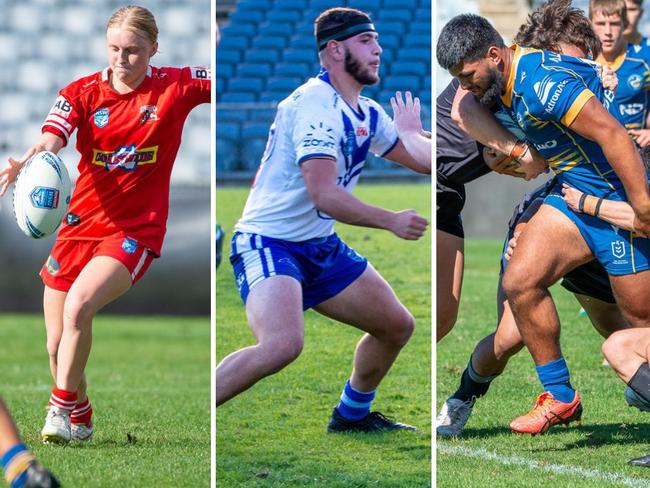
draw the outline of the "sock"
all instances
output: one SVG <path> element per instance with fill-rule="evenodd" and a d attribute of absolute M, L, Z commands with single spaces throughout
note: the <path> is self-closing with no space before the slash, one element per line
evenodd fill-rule
<path fill-rule="evenodd" d="M 556 400 L 566 403 L 570 403 L 575 398 L 575 392 L 570 383 L 570 377 L 567 365 L 563 357 L 543 365 L 535 367 L 539 378 L 545 390 L 550 392 Z"/>
<path fill-rule="evenodd" d="M 627 386 L 625 392 L 625 399 L 629 405 L 637 408 L 642 411 L 646 411 L 650 412 L 650 402 L 640 395 L 634 390 L 629 386 Z"/>
<path fill-rule="evenodd" d="M 49 402 L 49 406 L 55 406 L 67 411 L 72 412 L 76 405 L 78 395 L 76 391 L 71 392 L 69 391 L 59 389 L 55 386 L 52 390 L 51 396 Z"/>
<path fill-rule="evenodd" d="M 92 406 L 88 398 L 82 402 L 77 404 L 71 413 L 71 423 L 76 424 L 83 424 L 89 427 L 91 426 L 92 412 L 93 414 Z"/>
<path fill-rule="evenodd" d="M 347 420 L 352 421 L 356 421 L 364 418 L 369 414 L 370 410 L 371 404 L 376 394 L 376 390 L 369 392 L 361 392 L 351 387 L 349 379 L 346 383 L 340 398 L 340 402 L 336 407 L 337 412 Z"/>
<path fill-rule="evenodd" d="M 24 444 L 20 443 L 9 449 L 0 459 L 0 463 L 4 471 L 4 475 L 8 485 L 12 488 L 22 488 L 26 482 L 27 476 L 27 470 L 32 463 L 35 462 L 35 457 Z"/>
<path fill-rule="evenodd" d="M 483 396 L 488 390 L 492 380 L 496 378 L 499 375 L 483 376 L 476 372 L 472 365 L 472 359 L 470 355 L 470 359 L 468 364 L 462 375 L 460 386 L 451 398 L 458 399 L 466 402 Z"/>

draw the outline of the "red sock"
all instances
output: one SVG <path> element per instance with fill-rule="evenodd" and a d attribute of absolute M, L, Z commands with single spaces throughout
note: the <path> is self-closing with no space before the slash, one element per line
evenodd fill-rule
<path fill-rule="evenodd" d="M 93 410 L 88 397 L 82 402 L 77 404 L 71 414 L 71 423 L 76 424 L 84 424 L 88 427 L 92 426 L 91 425 L 91 421 Z"/>
<path fill-rule="evenodd" d="M 52 390 L 51 396 L 49 401 L 49 405 L 58 407 L 62 409 L 67 410 L 71 412 L 74 408 L 77 402 L 78 395 L 76 391 L 71 392 L 69 391 L 59 389 L 55 386 Z"/>

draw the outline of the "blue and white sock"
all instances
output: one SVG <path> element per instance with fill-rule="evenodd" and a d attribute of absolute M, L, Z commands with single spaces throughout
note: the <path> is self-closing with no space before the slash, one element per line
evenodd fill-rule
<path fill-rule="evenodd" d="M 563 357 L 559 358 L 544 365 L 536 366 L 538 376 L 546 391 L 548 391 L 553 395 L 554 399 L 564 403 L 570 403 L 575 398 L 575 392 L 570 383 L 570 377 L 567 365 Z"/>
<path fill-rule="evenodd" d="M 27 480 L 27 470 L 31 463 L 35 461 L 34 456 L 25 444 L 20 443 L 9 449 L 0 459 L 0 464 L 3 468 L 6 481 L 11 488 L 22 488 Z"/>
<path fill-rule="evenodd" d="M 340 402 L 336 407 L 337 412 L 347 420 L 352 421 L 356 421 L 365 418 L 369 413 L 372 402 L 376 394 L 376 390 L 369 392 L 362 392 L 355 389 L 350 385 L 349 379 L 346 383 L 340 398 Z"/>

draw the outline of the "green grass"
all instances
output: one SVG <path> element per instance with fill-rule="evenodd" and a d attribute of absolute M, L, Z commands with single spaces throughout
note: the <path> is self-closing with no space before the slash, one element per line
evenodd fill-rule
<path fill-rule="evenodd" d="M 89 445 L 49 446 L 40 444 L 40 432 L 46 413 L 45 408 L 52 385 L 45 346 L 45 333 L 42 317 L 34 315 L 1 315 L 0 320 L 0 342 L 3 346 L 2 357 L 2 394 L 10 408 L 25 440 L 43 464 L 51 468 L 65 487 L 146 487 L 159 486 L 210 487 L 210 326 L 208 318 L 100 316 L 94 320 L 93 346 L 87 371 L 90 396 L 95 414 L 95 437 Z"/>
<path fill-rule="evenodd" d="M 217 483 L 219 487 L 260 486 L 394 487 L 422 487 L 431 485 L 431 412 L 431 336 L 430 231 L 419 242 L 405 242 L 384 231 L 338 225 L 336 229 L 343 239 L 367 257 L 391 284 L 402 301 L 417 318 L 416 332 L 381 385 L 374 406 L 386 414 L 420 427 L 422 434 L 404 433 L 377 435 L 334 435 L 324 433 L 331 411 L 350 372 L 353 350 L 362 333 L 355 329 L 335 323 L 311 311 L 307 313 L 305 347 L 301 357 L 283 371 L 262 381 L 246 392 L 217 409 Z M 229 265 L 226 261 L 217 272 L 217 361 L 234 350 L 254 343 L 249 329 Z M 426 216 L 430 216 L 430 185 L 361 185 L 354 193 L 364 201 L 393 209 L 414 208 Z M 229 236 L 243 207 L 247 189 L 220 189 L 217 198 L 218 218 Z"/>
<path fill-rule="evenodd" d="M 439 440 L 437 450 L 437 487 L 442 488 L 483 486 L 508 488 L 525 487 L 565 487 L 650 486 L 650 471 L 625 465 L 626 460 L 650 453 L 649 415 L 628 407 L 623 398 L 624 385 L 609 368 L 601 365 L 603 359 L 600 350 L 602 339 L 592 328 L 588 318 L 577 316 L 580 306 L 571 294 L 557 285 L 552 291 L 562 320 L 562 347 L 572 375 L 572 383 L 580 392 L 584 406 L 583 425 L 566 428 L 555 427 L 545 436 L 518 436 L 508 431 L 511 419 L 528 411 L 541 390 L 529 352 L 525 349 L 512 359 L 503 375 L 494 381 L 488 394 L 477 402 L 463 437 L 456 440 Z M 461 374 L 475 345 L 480 339 L 494 330 L 496 323 L 495 299 L 501 241 L 471 241 L 466 242 L 466 271 L 458 322 L 451 334 L 437 346 L 437 408 L 456 388 Z M 551 473 L 542 469 L 558 465 L 599 471 L 594 475 L 584 474 Z M 520 463 L 524 460 L 536 461 L 535 468 Z"/>

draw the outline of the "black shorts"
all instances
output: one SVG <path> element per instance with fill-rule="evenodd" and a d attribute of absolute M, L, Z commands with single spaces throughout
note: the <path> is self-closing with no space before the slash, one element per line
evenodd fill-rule
<path fill-rule="evenodd" d="M 464 231 L 461 216 L 461 212 L 464 206 L 466 197 L 464 185 L 460 185 L 449 181 L 444 175 L 437 173 L 436 184 L 437 211 L 436 220 L 436 228 L 442 231 L 464 239 Z"/>

